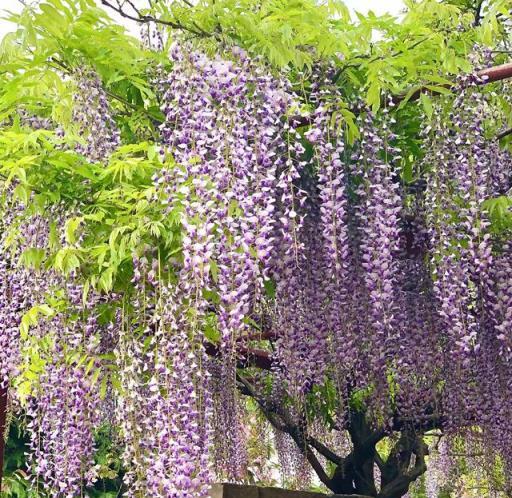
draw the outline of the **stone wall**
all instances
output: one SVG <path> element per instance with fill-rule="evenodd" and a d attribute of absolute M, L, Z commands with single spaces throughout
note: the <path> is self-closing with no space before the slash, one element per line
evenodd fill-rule
<path fill-rule="evenodd" d="M 329 498 L 371 498 L 361 495 L 327 495 L 320 493 L 287 490 L 276 488 L 251 486 L 232 484 L 217 484 L 212 487 L 210 494 L 210 498 Z"/>

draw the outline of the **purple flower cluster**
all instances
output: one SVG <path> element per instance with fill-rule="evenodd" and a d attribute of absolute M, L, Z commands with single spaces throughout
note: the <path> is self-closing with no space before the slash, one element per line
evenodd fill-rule
<path fill-rule="evenodd" d="M 236 385 L 225 386 L 224 366 L 215 360 L 210 360 L 208 370 L 211 375 L 210 391 L 212 396 L 213 404 L 212 430 L 213 434 L 213 450 L 212 454 L 215 473 L 219 478 L 236 481 L 241 481 L 245 478 L 249 464 L 248 457 L 248 450 L 246 446 L 246 437 L 244 425 L 244 412 L 241 406 L 233 406 L 233 403 L 242 403 L 230 389 L 236 389 Z M 225 423 L 236 428 L 227 431 Z"/>
<path fill-rule="evenodd" d="M 274 442 L 280 466 L 280 470 L 282 478 L 285 484 L 294 488 L 303 489 L 307 489 L 311 484 L 312 477 L 311 468 L 307 460 L 289 435 L 279 431 L 274 431 Z"/>
<path fill-rule="evenodd" d="M 204 290 L 212 290 L 220 297 L 216 307 L 217 323 L 221 338 L 220 351 L 222 359 L 218 379 L 222 388 L 214 390 L 223 408 L 216 410 L 217 426 L 221 432 L 215 440 L 224 442 L 217 454 L 226 455 L 217 461 L 221 474 L 232 480 L 242 479 L 245 463 L 241 455 L 245 454 L 235 381 L 236 349 L 249 333 L 248 319 L 253 317 L 254 306 L 262 297 L 264 282 L 268 279 L 270 262 L 275 247 L 274 234 L 276 230 L 276 189 L 284 190 L 281 199 L 285 202 L 294 195 L 292 183 L 296 178 L 295 163 L 286 157 L 290 150 L 286 137 L 296 134 L 290 125 L 283 126 L 283 118 L 292 100 L 286 83 L 273 77 L 240 49 L 233 50 L 234 61 L 219 58 L 211 59 L 198 52 L 188 52 L 176 45 L 172 51 L 174 66 L 168 78 L 161 82 L 166 120 L 161 130 L 165 148 L 172 153 L 176 166 L 172 171 L 164 170 L 154 178 L 161 196 L 170 207 L 180 206 L 182 210 L 183 241 L 183 266 L 180 271 L 180 291 L 186 304 L 191 307 L 198 322 L 205 316 L 210 305 L 204 297 Z M 293 209 L 288 204 L 279 222 L 287 226 L 281 231 L 286 234 L 289 225 L 297 223 Z M 193 334 L 197 334 L 201 323 L 196 323 Z"/>
<path fill-rule="evenodd" d="M 437 354 L 439 368 L 437 376 L 444 379 L 440 404 L 447 429 L 456 430 L 467 425 L 477 425 L 483 430 L 483 439 L 504 458 L 506 467 L 510 468 L 508 445 L 512 442 L 512 435 L 506 421 L 512 412 L 510 397 L 510 348 L 509 344 L 511 289 L 511 276 L 508 269 L 511 261 L 507 237 L 491 233 L 484 202 L 489 198 L 504 194 L 510 187 L 510 161 L 507 153 L 501 150 L 498 143 L 487 139 L 484 126 L 489 107 L 489 95 L 482 91 L 477 77 L 470 75 L 460 78 L 458 95 L 449 111 L 444 112 L 441 106 L 435 109 L 426 160 L 430 173 L 427 195 L 427 220 L 432 273 L 438 347 L 443 347 L 443 355 Z M 475 435 L 464 436 L 470 441 Z"/>
<path fill-rule="evenodd" d="M 76 70 L 75 78 L 77 86 L 74 96 L 74 103 L 73 122 L 77 124 L 79 136 L 85 143 L 77 145 L 77 151 L 83 153 L 90 161 L 104 161 L 120 145 L 120 132 L 113 117 L 103 85 L 98 75 L 93 70 Z"/>
<path fill-rule="evenodd" d="M 370 317 L 369 330 L 366 331 L 371 354 L 370 359 L 372 375 L 378 382 L 378 391 L 386 391 L 386 368 L 391 357 L 395 354 L 397 321 L 396 313 L 397 301 L 396 291 L 397 259 L 400 237 L 400 225 L 399 216 L 402 209 L 402 199 L 399 192 L 399 185 L 396 180 L 393 162 L 399 160 L 399 150 L 392 146 L 393 134 L 389 129 L 390 123 L 386 116 L 389 110 L 385 108 L 383 123 L 377 124 L 370 112 L 366 113 L 362 126 L 362 136 L 358 160 L 363 180 L 357 190 L 359 206 L 357 216 L 360 233 L 359 257 L 367 293 L 367 304 Z"/>
<path fill-rule="evenodd" d="M 29 418 L 28 427 L 31 438 L 30 447 L 30 467 L 35 476 L 42 479 L 43 484 L 49 495 L 56 498 L 80 496 L 83 485 L 93 483 L 95 479 L 93 464 L 94 446 L 94 429 L 98 424 L 97 411 L 99 399 L 97 394 L 82 368 L 59 363 L 46 364 L 45 372 L 40 379 L 40 394 L 28 405 L 27 414 Z"/>

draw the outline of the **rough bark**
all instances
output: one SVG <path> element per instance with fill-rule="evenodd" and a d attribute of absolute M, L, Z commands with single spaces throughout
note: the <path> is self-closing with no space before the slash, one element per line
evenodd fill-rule
<path fill-rule="evenodd" d="M 310 464 L 322 483 L 334 493 L 342 495 L 363 495 L 376 498 L 400 498 L 406 494 L 411 484 L 426 471 L 425 457 L 429 451 L 423 440 L 424 433 L 432 428 L 441 427 L 441 419 L 432 415 L 426 415 L 426 420 L 419 425 L 395 417 L 391 428 L 373 427 L 368 421 L 365 411 L 348 411 L 346 418 L 346 428 L 352 441 L 352 452 L 345 457 L 341 457 L 321 442 L 308 434 L 305 417 L 301 420 L 291 416 L 285 408 L 266 398 L 254 388 L 246 378 L 238 374 L 237 379 L 241 393 L 251 397 L 257 402 L 267 419 L 276 429 L 288 433 Z M 387 459 L 383 460 L 375 447 L 384 437 L 395 437 L 396 441 Z M 330 476 L 317 457 L 317 453 L 336 466 L 334 472 Z M 381 471 L 381 489 L 377 489 L 374 471 L 376 464 Z"/>

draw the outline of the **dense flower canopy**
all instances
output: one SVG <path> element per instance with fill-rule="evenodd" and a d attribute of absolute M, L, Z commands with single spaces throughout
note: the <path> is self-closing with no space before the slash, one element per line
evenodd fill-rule
<path fill-rule="evenodd" d="M 97 68 L 56 65 L 61 84 L 70 88 L 69 111 L 63 120 L 54 101 L 49 115 L 32 103 L 3 118 L 1 129 L 0 181 L 2 186 L 0 232 L 0 387 L 9 388 L 11 411 L 25 418 L 30 439 L 28 467 L 33 484 L 54 497 L 76 497 L 102 477 L 96 458 L 98 432 L 106 427 L 122 454 L 124 496 L 190 498 L 206 496 L 213 480 L 244 481 L 250 457 L 247 442 L 247 396 L 259 406 L 269 425 L 285 471 L 305 486 L 310 464 L 324 485 L 334 491 L 389 498 L 403 495 L 424 472 L 428 450 L 424 435 L 441 429 L 444 446 L 431 449 L 432 472 L 441 474 L 448 441 L 476 446 L 487 455 L 486 468 L 512 470 L 512 339 L 512 251 L 509 228 L 498 214 L 512 187 L 512 159 L 494 134 L 493 122 L 505 122 L 503 102 L 478 71 L 494 64 L 491 53 L 476 45 L 471 51 L 471 68 L 435 98 L 421 97 L 423 110 L 412 114 L 391 95 L 370 103 L 354 93 L 348 99 L 335 63 L 317 60 L 308 73 L 279 70 L 237 45 L 213 53 L 182 38 L 170 44 L 158 29 L 145 43 L 155 43 L 159 61 L 145 67 L 148 85 L 143 98 L 154 98 L 160 108 L 143 108 L 130 130 Z M 386 439 L 390 445 L 386 462 L 379 456 L 376 445 Z M 438 493 L 438 481 L 430 481 L 429 498 Z M 331 476 L 324 469 L 326 460 L 336 465 Z"/>

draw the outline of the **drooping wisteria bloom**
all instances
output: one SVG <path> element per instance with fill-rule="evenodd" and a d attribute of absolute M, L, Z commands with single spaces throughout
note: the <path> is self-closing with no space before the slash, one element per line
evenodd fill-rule
<path fill-rule="evenodd" d="M 181 288 L 185 299 L 198 315 L 205 314 L 210 305 L 203 296 L 203 290 L 213 289 L 220 297 L 216 306 L 220 343 L 221 368 L 217 375 L 222 387 L 219 393 L 223 408 L 216 411 L 221 437 L 232 442 L 226 458 L 220 458 L 217 464 L 226 463 L 222 471 L 229 479 L 238 480 L 243 477 L 243 435 L 239 420 L 235 373 L 237 348 L 242 344 L 249 332 L 248 320 L 253 319 L 254 305 L 262 296 L 274 245 L 276 188 L 283 188 L 289 196 L 296 176 L 284 158 L 289 148 L 286 137 L 294 134 L 293 130 L 283 128 L 283 118 L 292 98 L 285 82 L 274 78 L 239 49 L 233 51 L 234 61 L 218 58 L 213 60 L 198 52 L 188 52 L 175 45 L 172 52 L 175 66 L 167 79 L 161 82 L 166 120 L 161 130 L 164 146 L 171 151 L 177 166 L 173 171 L 163 171 L 154 179 L 162 195 L 171 207 L 178 201 L 183 205 L 183 266 L 180 271 Z M 294 224 L 293 208 L 288 205 L 286 215 Z M 197 324 L 193 333 L 198 335 Z"/>
<path fill-rule="evenodd" d="M 31 437 L 30 447 L 31 453 L 29 464 L 33 473 L 42 480 L 43 486 L 53 498 L 80 496 L 83 486 L 92 484 L 95 479 L 93 455 L 94 455 L 94 428 L 98 426 L 97 411 L 99 399 L 97 393 L 84 371 L 78 367 L 53 364 L 48 365 L 40 380 L 41 392 L 29 405 L 26 412 L 30 419 L 28 426 Z"/>
<path fill-rule="evenodd" d="M 74 107 L 73 120 L 78 126 L 78 132 L 83 143 L 77 144 L 77 150 L 85 155 L 90 161 L 104 161 L 120 145 L 120 132 L 114 120 L 108 99 L 100 78 L 93 70 L 81 69 L 76 71 L 75 76 L 77 87 L 74 97 Z"/>
<path fill-rule="evenodd" d="M 20 346 L 20 329 L 21 317 L 30 305 L 29 285 L 30 277 L 29 272 L 17 267 L 16 258 L 19 252 L 13 256 L 2 251 L 0 255 L 0 386 L 5 389 L 21 363 Z M 16 207 L 12 204 L 10 213 L 5 216 L 0 224 L 0 243 L 3 247 L 6 242 L 7 231 L 10 226 L 11 230 L 16 222 Z"/>

